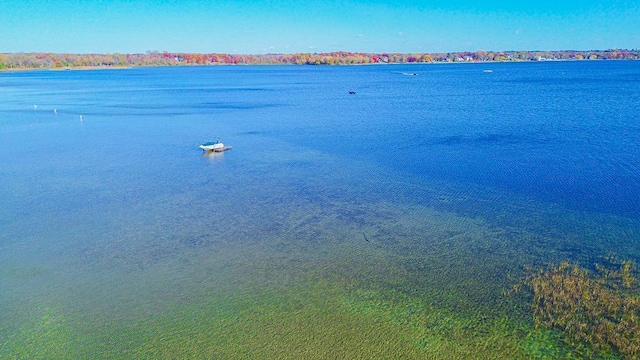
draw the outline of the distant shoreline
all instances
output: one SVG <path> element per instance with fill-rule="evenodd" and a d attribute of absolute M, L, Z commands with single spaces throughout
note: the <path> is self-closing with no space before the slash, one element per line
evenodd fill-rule
<path fill-rule="evenodd" d="M 153 67 L 160 68 L 162 67 L 167 68 L 208 67 L 231 66 L 281 66 L 285 67 L 290 66 L 369 66 L 420 65 L 438 65 L 453 64 L 460 65 L 509 63 L 513 64 L 518 63 L 564 62 L 591 62 L 614 61 L 638 61 L 638 59 L 620 59 L 610 60 L 588 59 L 577 60 L 575 59 L 560 59 L 556 60 L 536 61 L 495 61 L 473 62 L 428 62 L 396 63 L 367 63 L 326 65 L 296 64 L 234 64 L 230 63 L 206 64 L 153 65 L 114 66 L 89 66 L 58 68 L 30 68 L 26 67 L 16 68 L 0 68 L 0 73 L 24 72 L 45 71 L 61 72 L 65 71 L 120 70 L 124 70 L 138 68 L 149 68 Z"/>
<path fill-rule="evenodd" d="M 322 53 L 268 54 L 183 53 L 161 52 L 149 52 L 142 54 L 68 54 L 46 53 L 0 53 L 0 71 L 47 70 L 123 69 L 135 67 L 176 66 L 255 65 L 363 65 L 388 64 L 477 63 L 559 61 L 608 60 L 640 60 L 640 49 L 611 49 L 605 50 L 576 51 L 572 50 L 554 51 L 487 51 L 436 53 L 367 53 L 342 51 Z"/>
<path fill-rule="evenodd" d="M 29 68 L 25 67 L 21 68 L 0 68 L 0 73 L 7 72 L 16 72 L 39 71 L 74 71 L 97 70 L 121 70 L 135 68 L 131 66 L 94 66 L 96 67 L 88 66 L 83 66 L 81 67 L 55 68 Z"/>

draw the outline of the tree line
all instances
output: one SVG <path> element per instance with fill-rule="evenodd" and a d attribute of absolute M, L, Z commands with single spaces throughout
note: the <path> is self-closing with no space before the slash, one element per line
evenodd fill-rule
<path fill-rule="evenodd" d="M 100 67 L 167 66 L 192 65 L 227 65 L 232 64 L 255 65 L 346 65 L 391 63 L 395 64 L 412 63 L 492 62 L 574 60 L 640 60 L 640 50 L 612 49 L 608 50 L 576 51 L 565 50 L 561 51 L 487 51 L 435 53 L 377 53 L 343 52 L 279 54 L 234 54 L 212 53 L 182 53 L 151 51 L 138 54 L 123 54 L 119 53 L 97 54 L 24 53 L 0 53 L 0 69 L 60 69 L 67 68 Z"/>

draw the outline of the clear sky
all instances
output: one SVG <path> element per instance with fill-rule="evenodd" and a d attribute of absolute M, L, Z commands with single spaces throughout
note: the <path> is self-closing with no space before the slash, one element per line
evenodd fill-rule
<path fill-rule="evenodd" d="M 362 52 L 443 52 L 489 50 L 584 50 L 617 48 L 640 49 L 640 0 L 479 0 L 405 0 L 307 0 L 303 1 L 253 0 L 0 0 L 0 52 L 140 53 L 148 51 L 243 53 L 279 53 L 345 51 Z"/>

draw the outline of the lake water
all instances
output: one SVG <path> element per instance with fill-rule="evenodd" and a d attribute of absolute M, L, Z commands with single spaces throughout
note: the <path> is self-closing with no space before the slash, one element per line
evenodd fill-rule
<path fill-rule="evenodd" d="M 518 358 L 571 356 L 571 351 L 555 333 L 533 327 L 529 304 L 504 292 L 525 277 L 527 270 L 568 259 L 589 267 L 606 255 L 640 261 L 640 62 L 565 62 L 337 67 L 237 66 L 0 73 L 0 358 Z M 233 148 L 225 153 L 203 154 L 196 146 L 216 137 Z"/>

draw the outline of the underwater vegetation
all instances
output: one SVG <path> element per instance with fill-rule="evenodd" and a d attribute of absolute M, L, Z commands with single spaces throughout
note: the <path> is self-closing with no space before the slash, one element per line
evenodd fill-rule
<path fill-rule="evenodd" d="M 633 261 L 616 261 L 612 259 L 606 259 L 605 264 L 597 264 L 593 272 L 567 261 L 540 271 L 530 277 L 528 282 L 533 292 L 532 310 L 536 327 L 542 326 L 560 330 L 565 333 L 567 342 L 580 353 L 590 357 L 605 353 L 616 354 L 626 359 L 640 359 L 640 287 L 637 280 L 637 267 Z"/>

